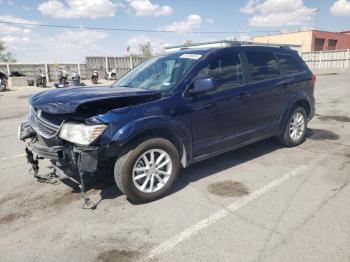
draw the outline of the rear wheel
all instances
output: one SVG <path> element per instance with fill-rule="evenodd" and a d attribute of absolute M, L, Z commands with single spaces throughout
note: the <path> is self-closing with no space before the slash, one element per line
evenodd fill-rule
<path fill-rule="evenodd" d="M 279 138 L 279 141 L 284 145 L 292 147 L 301 144 L 304 140 L 307 127 L 307 118 L 305 110 L 303 107 L 296 107 L 290 115 L 288 119 L 288 121 L 285 127 L 284 131 Z"/>
<path fill-rule="evenodd" d="M 179 155 L 174 145 L 168 140 L 161 138 L 151 138 L 140 140 L 132 145 L 126 147 L 121 153 L 115 165 L 114 174 L 115 180 L 118 187 L 130 200 L 138 202 L 148 202 L 159 198 L 167 193 L 171 188 L 179 172 L 180 166 L 180 162 Z"/>

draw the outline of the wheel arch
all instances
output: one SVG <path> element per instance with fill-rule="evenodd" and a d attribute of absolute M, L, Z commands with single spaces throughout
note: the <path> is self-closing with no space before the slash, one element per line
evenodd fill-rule
<path fill-rule="evenodd" d="M 129 123 L 127 127 L 122 128 L 113 138 L 113 142 L 117 142 L 121 147 L 123 147 L 132 143 L 137 140 L 141 139 L 145 137 L 157 137 L 166 139 L 173 143 L 177 150 L 183 167 L 187 167 L 191 161 L 192 157 L 192 142 L 191 137 L 187 129 L 183 125 L 183 124 L 177 121 L 171 121 L 163 119 L 150 119 L 148 118 L 137 122 Z"/>
<path fill-rule="evenodd" d="M 280 116 L 279 123 L 280 121 L 280 129 L 283 130 L 287 120 L 288 120 L 288 117 L 296 106 L 300 106 L 304 108 L 307 114 L 307 118 L 310 119 L 312 116 L 312 107 L 311 102 L 307 95 L 303 92 L 298 92 L 294 97 L 290 99 L 285 108 Z"/>

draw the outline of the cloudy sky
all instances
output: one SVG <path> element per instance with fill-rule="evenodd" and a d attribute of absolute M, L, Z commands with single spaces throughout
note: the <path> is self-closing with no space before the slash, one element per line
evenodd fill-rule
<path fill-rule="evenodd" d="M 320 9 L 317 19 L 317 27 L 323 30 L 338 31 L 350 30 L 350 0 L 325 0 L 319 1 L 301 0 L 193 0 L 64 0 L 0 0 L 0 21 L 8 21 L 34 24 L 29 26 L 0 24 L 0 39 L 4 41 L 10 50 L 15 53 L 18 61 L 67 62 L 83 62 L 85 56 L 101 55 L 106 56 L 114 56 L 125 55 L 128 45 L 133 53 L 138 53 L 138 47 L 140 43 L 150 42 L 155 52 L 161 52 L 164 46 L 181 44 L 189 38 L 195 42 L 218 40 L 233 36 L 237 39 L 248 40 L 255 35 L 266 34 L 263 32 L 290 31 L 313 28 L 316 20 L 315 10 Z M 163 33 L 111 31 L 79 29 L 55 28 L 35 26 L 35 24 L 48 24 L 85 27 L 142 29 L 176 31 L 171 33 Z M 197 33 L 192 32 L 200 32 L 207 31 L 232 32 L 219 34 Z"/>

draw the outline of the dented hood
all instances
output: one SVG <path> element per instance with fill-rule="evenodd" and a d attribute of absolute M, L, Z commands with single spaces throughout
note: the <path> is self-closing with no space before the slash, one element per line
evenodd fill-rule
<path fill-rule="evenodd" d="M 33 95 L 30 99 L 30 104 L 36 108 L 45 112 L 53 114 L 65 114 L 74 113 L 79 106 L 86 104 L 92 105 L 95 102 L 101 105 L 101 102 L 115 103 L 117 109 L 118 107 L 118 100 L 130 98 L 131 99 L 137 98 L 139 101 L 144 99 L 145 102 L 151 100 L 161 97 L 161 92 L 156 90 L 148 90 L 136 88 L 118 87 L 103 87 L 80 87 L 57 89 L 44 92 Z"/>

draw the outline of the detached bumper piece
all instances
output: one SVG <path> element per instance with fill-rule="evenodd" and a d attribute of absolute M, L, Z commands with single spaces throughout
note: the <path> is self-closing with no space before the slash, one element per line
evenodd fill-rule
<path fill-rule="evenodd" d="M 84 176 L 87 173 L 93 173 L 97 171 L 99 154 L 101 150 L 99 147 L 81 146 L 74 146 L 71 144 L 62 145 L 49 147 L 41 144 L 38 141 L 36 132 L 31 127 L 28 123 L 23 123 L 20 125 L 19 136 L 20 140 L 26 141 L 26 152 L 28 163 L 32 164 L 32 169 L 36 178 L 42 181 L 42 177 L 38 176 L 39 168 L 39 160 L 45 158 L 50 160 L 62 167 L 70 166 L 72 170 L 78 170 L 80 181 L 79 187 L 84 199 L 84 204 L 83 208 L 94 209 L 96 206 L 85 193 Z"/>
<path fill-rule="evenodd" d="M 30 143 L 30 146 L 33 152 L 37 154 L 36 155 L 40 157 L 45 158 L 56 161 L 60 161 L 64 159 L 64 149 L 62 146 L 46 147 L 41 145 L 37 143 Z"/>

